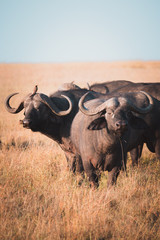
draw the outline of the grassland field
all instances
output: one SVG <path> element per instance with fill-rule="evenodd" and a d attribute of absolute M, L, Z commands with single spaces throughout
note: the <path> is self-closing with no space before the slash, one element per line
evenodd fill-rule
<path fill-rule="evenodd" d="M 103 172 L 101 177 L 99 189 L 95 190 L 90 188 L 86 177 L 80 186 L 79 181 L 80 176 L 75 176 L 67 170 L 67 163 L 63 152 L 55 142 L 40 133 L 35 133 L 23 128 L 19 123 L 19 119 L 23 119 L 23 112 L 13 115 L 6 111 L 4 103 L 5 99 L 10 93 L 19 92 L 19 94 L 11 100 L 11 106 L 17 106 L 20 100 L 33 90 L 34 86 L 38 84 L 38 91 L 48 95 L 57 90 L 62 83 L 74 81 L 78 85 L 85 88 L 88 84 L 114 80 L 129 80 L 135 82 L 160 82 L 160 62 L 152 62 L 134 61 L 132 62 L 71 63 L 57 64 L 0 64 L 0 183 L 0 240 L 58 240 L 62 239 L 73 240 L 105 240 L 109 239 L 118 240 L 122 239 L 127 240 L 160 240 L 160 162 L 156 159 L 155 155 L 144 148 L 138 167 L 132 168 L 130 157 L 128 157 L 127 168 L 128 176 L 121 172 L 116 185 L 112 189 L 107 189 L 107 173 Z"/>

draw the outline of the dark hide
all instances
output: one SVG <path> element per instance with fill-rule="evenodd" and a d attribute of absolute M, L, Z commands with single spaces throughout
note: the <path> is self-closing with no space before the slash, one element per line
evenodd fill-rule
<path fill-rule="evenodd" d="M 73 171 L 73 173 L 76 169 L 80 173 L 83 169 L 83 168 L 80 156 L 78 155 L 72 142 L 70 136 L 70 130 L 72 122 L 74 118 L 78 111 L 78 102 L 81 96 L 87 92 L 87 89 L 73 89 L 65 91 L 58 91 L 49 96 L 49 99 L 54 103 L 56 107 L 62 111 L 68 109 L 69 105 L 68 101 L 60 95 L 65 95 L 69 97 L 72 103 L 72 111 L 68 115 L 64 116 L 58 116 L 52 112 L 50 108 L 42 101 L 39 99 L 39 95 L 43 95 L 43 98 L 48 97 L 43 94 L 36 93 L 37 89 L 36 89 L 33 94 L 29 94 L 23 101 L 23 105 L 22 110 L 24 106 L 24 119 L 20 121 L 24 128 L 30 129 L 34 132 L 39 132 L 49 137 L 58 143 L 65 153 L 68 164 L 69 169 Z M 100 95 L 94 92 L 93 92 L 88 95 L 88 100 L 98 96 Z"/>
<path fill-rule="evenodd" d="M 92 185 L 97 186 L 98 184 L 98 178 L 96 174 L 97 169 L 107 171 L 109 172 L 108 179 L 108 187 L 117 181 L 116 180 L 122 165 L 122 151 L 120 143 L 120 138 L 123 144 L 124 154 L 124 161 L 126 161 L 127 152 L 130 151 L 143 143 L 144 141 L 143 137 L 147 129 L 148 131 L 148 126 L 144 120 L 144 116 L 139 115 L 135 116 L 134 115 L 128 106 L 120 103 L 117 107 L 107 109 L 108 113 L 105 111 L 96 115 L 92 116 L 86 116 L 80 110 L 75 117 L 72 124 L 71 129 L 71 137 L 72 141 L 76 147 L 77 152 L 81 156 L 84 168 L 85 171 Z M 143 108 L 148 105 L 148 100 L 145 98 L 140 98 L 138 93 L 134 93 L 122 94 L 126 99 L 134 100 L 139 107 Z M 93 99 L 95 100 L 88 101 L 85 106 L 90 109 L 91 108 L 95 108 L 103 103 L 107 99 Z M 125 122 L 125 127 L 117 128 L 117 121 Z M 113 95 L 118 99 L 123 96 L 121 95 Z M 110 114 L 112 111 L 112 115 Z"/>
<path fill-rule="evenodd" d="M 91 85 L 91 89 L 95 89 L 97 91 L 102 92 L 104 93 L 106 88 L 107 89 L 106 93 L 108 93 L 108 97 L 111 93 L 111 97 L 114 94 L 120 93 L 124 93 L 137 91 L 144 91 L 150 94 L 155 98 L 160 101 L 160 83 L 157 82 L 153 83 L 134 83 L 129 81 L 119 80 L 120 81 L 115 81 L 100 83 L 95 84 Z M 151 130 L 145 138 L 146 139 L 145 141 L 149 150 L 152 152 L 156 152 L 156 156 L 160 159 L 160 149 L 159 128 L 158 124 L 160 111 L 158 106 L 157 110 L 158 114 L 155 114 L 156 122 L 152 119 L 147 119 L 147 124 L 148 122 Z M 141 156 L 143 146 L 143 142 L 140 147 L 139 145 L 136 150 L 132 150 L 132 153 L 130 153 L 133 165 L 138 164 L 138 160 Z M 135 153 L 137 154 L 133 154 L 133 152 Z M 136 153 L 139 152 L 139 154 Z"/>
<path fill-rule="evenodd" d="M 116 93 L 118 92 L 122 94 L 126 92 L 140 91 L 144 91 L 150 94 L 159 101 L 156 101 L 156 108 L 155 106 L 153 113 L 152 111 L 152 115 L 147 115 L 144 119 L 148 126 L 149 126 L 149 130 L 145 137 L 145 141 L 148 148 L 151 152 L 155 152 L 158 159 L 160 160 L 160 116 L 160 83 L 133 83 L 129 85 L 122 87 L 111 93 L 112 94 Z"/>

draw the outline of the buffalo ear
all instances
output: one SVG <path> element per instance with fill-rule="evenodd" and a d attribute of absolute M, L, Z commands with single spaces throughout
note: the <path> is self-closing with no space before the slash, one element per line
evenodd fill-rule
<path fill-rule="evenodd" d="M 98 118 L 94 120 L 89 124 L 88 129 L 91 130 L 100 130 L 106 127 L 106 121 L 104 117 L 99 117 L 101 118 Z"/>
<path fill-rule="evenodd" d="M 132 120 L 130 122 L 131 126 L 135 129 L 147 129 L 148 127 L 148 126 L 143 119 L 142 119 L 138 117 L 134 116 Z"/>

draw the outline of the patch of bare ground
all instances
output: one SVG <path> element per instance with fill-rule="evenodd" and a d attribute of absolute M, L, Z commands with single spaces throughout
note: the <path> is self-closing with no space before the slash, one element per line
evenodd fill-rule
<path fill-rule="evenodd" d="M 57 64 L 0 64 L 0 89 L 1 93 L 0 100 L 0 196 L 0 239 L 22 239 L 44 239 L 48 240 L 59 239 L 94 239 L 98 240 L 103 239 L 136 239 L 134 240 L 147 239 L 156 240 L 160 239 L 160 164 L 155 157 L 145 147 L 139 166 L 133 169 L 131 166 L 131 161 L 128 157 L 128 177 L 122 172 L 118 179 L 117 185 L 111 189 L 107 189 L 107 173 L 102 173 L 99 189 L 95 190 L 90 189 L 88 181 L 85 176 L 84 180 L 79 176 L 75 176 L 68 171 L 66 161 L 63 153 L 57 144 L 48 138 L 38 133 L 34 133 L 29 130 L 23 129 L 19 122 L 23 117 L 23 113 L 12 115 L 5 110 L 4 103 L 5 97 L 12 92 L 20 92 L 11 103 L 13 106 L 17 104 L 19 100 L 31 91 L 36 83 L 39 87 L 39 91 L 48 94 L 55 91 L 61 83 L 73 81 L 80 86 L 86 86 L 87 82 L 91 83 L 98 82 L 124 79 L 137 82 L 160 82 L 160 62 L 116 62 L 111 63 L 79 63 Z"/>

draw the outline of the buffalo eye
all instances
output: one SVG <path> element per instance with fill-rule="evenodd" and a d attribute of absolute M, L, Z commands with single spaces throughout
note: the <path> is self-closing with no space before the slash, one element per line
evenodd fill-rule
<path fill-rule="evenodd" d="M 108 111 L 107 112 L 108 115 L 113 115 L 113 111 L 110 110 Z"/>

